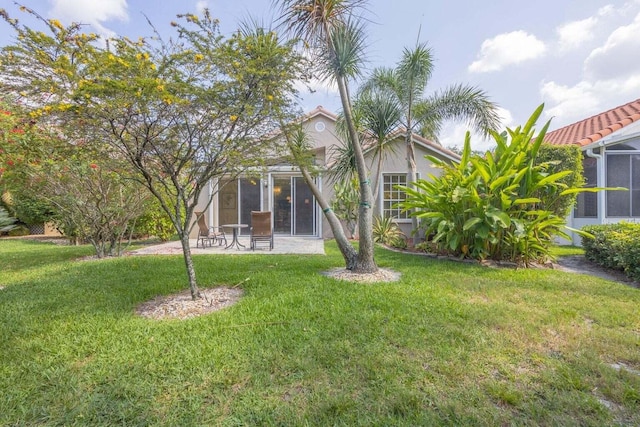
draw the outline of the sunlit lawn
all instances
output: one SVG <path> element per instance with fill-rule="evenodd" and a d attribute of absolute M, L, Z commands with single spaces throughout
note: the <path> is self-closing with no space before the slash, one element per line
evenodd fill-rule
<path fill-rule="evenodd" d="M 89 247 L 61 247 L 46 243 L 0 240 L 0 353 L 0 425 L 488 425 L 640 425 L 640 290 L 592 277 L 549 270 L 492 269 L 379 250 L 376 259 L 380 265 L 403 273 L 400 282 L 363 284 L 340 282 L 319 274 L 342 263 L 334 243 L 327 243 L 327 256 L 244 255 L 240 256 L 194 256 L 199 282 L 204 287 L 241 284 L 246 294 L 236 306 L 191 320 L 156 321 L 135 317 L 135 306 L 157 295 L 186 289 L 183 259 L 178 256 L 127 257 L 100 261 L 73 261 L 91 252 Z"/>

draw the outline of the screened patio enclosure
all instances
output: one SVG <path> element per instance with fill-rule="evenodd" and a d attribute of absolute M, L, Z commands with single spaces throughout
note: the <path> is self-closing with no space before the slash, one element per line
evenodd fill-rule
<path fill-rule="evenodd" d="M 319 232 L 317 205 L 309 187 L 301 176 L 282 174 L 270 174 L 265 178 L 241 178 L 233 180 L 221 180 L 217 200 L 217 216 L 219 225 L 230 224 L 251 224 L 251 211 L 271 211 L 274 233 L 282 235 L 303 236 L 317 236 Z M 247 228 L 241 230 L 241 234 L 247 235 L 251 232 Z"/>

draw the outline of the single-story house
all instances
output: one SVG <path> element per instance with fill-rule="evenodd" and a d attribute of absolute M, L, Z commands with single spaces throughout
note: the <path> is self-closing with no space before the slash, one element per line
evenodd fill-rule
<path fill-rule="evenodd" d="M 331 238 L 333 233 L 297 167 L 291 164 L 281 163 L 270 167 L 258 177 L 253 176 L 241 177 L 233 182 L 212 182 L 210 193 L 202 194 L 197 211 L 202 211 L 211 196 L 212 201 L 205 213 L 206 223 L 213 226 L 236 223 L 250 224 L 250 211 L 271 211 L 274 233 L 283 236 L 299 235 Z M 405 141 L 406 131 L 398 130 L 392 134 L 390 144 L 397 145 L 386 157 L 379 171 L 377 171 L 373 148 L 365 148 L 365 159 L 370 167 L 372 188 L 380 187 L 376 199 L 374 215 L 393 217 L 407 235 L 411 233 L 411 218 L 393 205 L 404 198 L 403 193 L 393 187 L 398 184 L 405 185 L 407 167 Z M 332 163 L 333 146 L 344 146 L 336 131 L 337 115 L 319 106 L 301 118 L 303 128 L 312 141 L 316 164 L 322 172 L 316 182 L 329 204 L 334 196 L 334 184 L 325 172 Z M 419 176 L 426 177 L 429 173 L 437 175 L 441 172 L 423 157 L 428 154 L 444 160 L 457 161 L 459 156 L 435 143 L 419 136 L 414 135 Z M 198 229 L 194 229 L 191 236 L 195 238 Z"/>
<path fill-rule="evenodd" d="M 548 133 L 545 142 L 555 145 L 565 145 L 572 144 L 580 146 L 584 154 L 583 162 L 586 187 L 624 187 L 630 191 L 603 191 L 595 193 L 583 193 L 579 195 L 574 209 L 568 220 L 568 226 L 579 229 L 586 225 L 613 223 L 622 221 L 633 222 L 640 222 L 640 99 L 628 103 Z M 574 235 L 572 244 L 580 244 L 580 236 Z"/>

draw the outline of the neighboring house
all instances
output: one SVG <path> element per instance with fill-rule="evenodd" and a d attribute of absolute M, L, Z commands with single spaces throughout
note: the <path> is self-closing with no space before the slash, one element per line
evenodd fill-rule
<path fill-rule="evenodd" d="M 612 223 L 623 221 L 636 222 L 640 221 L 640 98 L 626 104 L 548 133 L 544 141 L 554 145 L 579 145 L 584 153 L 583 166 L 587 187 L 624 187 L 630 191 L 604 191 L 596 193 L 583 193 L 578 196 L 576 205 L 568 220 L 568 226 L 579 229 L 586 225 Z M 580 244 L 579 236 L 574 235 L 572 244 Z"/>
<path fill-rule="evenodd" d="M 202 211 L 212 193 L 214 198 L 206 213 L 207 223 L 214 226 L 235 223 L 250 224 L 250 211 L 271 211 L 274 233 L 281 235 L 300 235 L 330 238 L 332 234 L 329 226 L 297 167 L 290 164 L 278 164 L 270 167 L 258 177 L 241 177 L 233 182 L 213 183 L 210 192 L 202 195 L 197 211 Z M 411 219 L 392 205 L 403 199 L 404 194 L 393 187 L 398 184 L 405 185 L 407 168 L 405 138 L 406 132 L 398 131 L 392 135 L 391 143 L 396 147 L 386 157 L 379 172 L 371 148 L 365 150 L 365 158 L 370 169 L 372 188 L 376 189 L 376 183 L 381 179 L 373 215 L 392 216 L 408 236 L 411 231 Z M 314 146 L 315 161 L 322 171 L 316 182 L 330 204 L 334 196 L 333 183 L 325 173 L 332 161 L 331 157 L 334 146 L 343 145 L 336 131 L 336 115 L 319 106 L 300 119 Z M 427 154 L 451 161 L 460 160 L 458 155 L 420 136 L 414 136 L 419 175 L 426 178 L 428 174 L 438 175 L 441 171 L 435 168 L 423 157 Z M 217 193 L 213 189 L 220 184 L 224 184 Z M 192 238 L 198 233 L 194 229 Z"/>

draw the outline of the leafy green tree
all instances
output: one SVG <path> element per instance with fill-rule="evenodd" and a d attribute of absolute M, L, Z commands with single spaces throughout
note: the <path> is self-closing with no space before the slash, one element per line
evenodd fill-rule
<path fill-rule="evenodd" d="M 329 222 L 348 269 L 358 273 L 376 272 L 378 268 L 374 260 L 373 223 L 373 198 L 368 171 L 353 115 L 349 92 L 349 81 L 359 74 L 364 52 L 364 35 L 360 20 L 355 14 L 364 2 L 357 0 L 278 0 L 282 13 L 280 20 L 289 32 L 302 41 L 309 49 L 311 58 L 318 66 L 317 71 L 320 78 L 334 82 L 338 86 L 346 127 L 353 150 L 357 174 L 360 183 L 359 236 L 360 240 L 357 255 L 352 245 L 345 237 L 339 221 L 330 218 L 332 211 L 322 208 Z M 312 183 L 307 182 L 313 189 Z"/>
<path fill-rule="evenodd" d="M 485 134 L 498 128 L 499 122 L 496 105 L 489 101 L 488 96 L 480 89 L 465 85 L 455 85 L 425 97 L 425 91 L 432 75 L 434 63 L 431 51 L 425 44 L 418 44 L 413 50 L 405 49 L 401 59 L 394 69 L 384 68 L 375 69 L 371 77 L 361 88 L 361 92 L 383 93 L 388 97 L 395 99 L 401 111 L 400 123 L 407 131 L 405 140 L 407 164 L 407 183 L 414 183 L 417 178 L 417 170 L 413 137 L 414 132 L 418 132 L 423 136 L 437 141 L 438 134 L 445 120 L 455 119 L 468 121 L 476 129 Z M 419 225 L 415 216 L 412 223 L 415 231 Z M 413 243 L 419 242 L 420 236 L 416 232 Z"/>
<path fill-rule="evenodd" d="M 5 19 L 17 33 L 17 43 L 4 48 L 0 61 L 0 86 L 6 92 L 24 97 L 27 105 L 33 106 L 31 114 L 58 128 L 69 140 L 106 145 L 110 156 L 127 161 L 130 167 L 124 176 L 142 184 L 154 195 L 172 222 L 181 241 L 191 293 L 194 300 L 200 296 L 189 245 L 189 233 L 194 225 L 193 217 L 196 204 L 212 179 L 224 176 L 235 178 L 246 169 L 260 167 L 277 147 L 260 137 L 276 129 L 275 113 L 289 106 L 295 93 L 294 80 L 301 75 L 301 60 L 291 44 L 283 43 L 275 32 L 246 26 L 226 39 L 219 34 L 217 21 L 206 10 L 203 16 L 179 15 L 179 21 L 170 23 L 177 31 L 177 36 L 165 42 L 157 32 L 153 37 L 134 39 L 119 36 L 99 44 L 96 35 L 83 33 L 79 23 L 64 27 L 58 21 L 41 19 L 48 29 L 47 34 L 19 25 L 15 20 Z"/>
<path fill-rule="evenodd" d="M 573 174 L 572 170 L 554 171 L 552 162 L 539 162 L 537 157 L 549 123 L 545 124 L 534 139 L 534 126 L 543 110 L 541 105 L 525 125 L 501 134 L 491 132 L 497 145 L 496 149 L 481 156 L 471 154 L 469 132 L 466 138 L 460 164 L 451 165 L 434 157 L 428 157 L 444 171 L 440 177 L 430 176 L 431 180 L 419 180 L 415 187 L 402 187 L 407 193 L 407 198 L 401 205 L 423 221 L 427 236 L 433 236 L 432 240 L 439 250 L 457 256 L 478 259 L 507 260 L 526 264 L 550 257 L 549 248 L 557 235 L 569 239 L 563 230 L 566 218 L 545 207 L 540 194 L 553 195 L 558 198 L 584 191 L 596 191 L 600 189 L 571 187 L 561 182 L 564 177 Z M 545 201 L 553 203 L 553 199 L 548 197 Z"/>
<path fill-rule="evenodd" d="M 58 132 L 61 127 L 42 127 L 36 118 L 15 107 L 12 113 L 5 111 L 5 118 L 0 125 L 8 137 L 2 154 L 6 159 L 2 180 L 5 189 L 10 195 L 10 206 L 22 223 L 32 224 L 49 220 L 55 222 L 66 236 L 77 241 L 91 242 L 98 257 L 121 255 L 121 241 L 128 229 L 129 221 L 141 213 L 142 202 L 149 196 L 137 182 L 125 179 L 123 171 L 123 162 L 98 149 L 105 148 L 97 144 L 73 143 Z"/>

